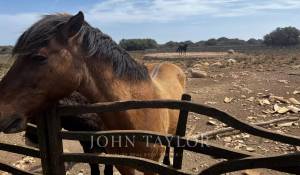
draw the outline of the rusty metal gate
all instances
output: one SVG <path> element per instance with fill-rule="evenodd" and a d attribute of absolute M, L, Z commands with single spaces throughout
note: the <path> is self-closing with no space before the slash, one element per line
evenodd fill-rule
<path fill-rule="evenodd" d="M 182 170 L 182 153 L 185 150 L 212 156 L 216 158 L 226 159 L 219 163 L 215 164 L 200 172 L 200 174 L 219 174 L 247 169 L 260 168 L 266 168 L 289 173 L 300 174 L 300 152 L 285 154 L 265 156 L 243 151 L 233 149 L 210 143 L 202 140 L 188 140 L 185 136 L 187 118 L 189 111 L 211 117 L 220 121 L 233 128 L 253 135 L 296 146 L 300 146 L 300 137 L 284 134 L 277 133 L 242 121 L 220 110 L 207 106 L 190 102 L 190 95 L 183 95 L 181 101 L 173 100 L 132 101 L 102 103 L 87 105 L 65 106 L 60 106 L 54 107 L 50 110 L 43 113 L 38 122 L 37 130 L 39 139 L 39 149 L 0 143 L 0 150 L 36 157 L 41 159 L 44 175 L 61 175 L 65 174 L 64 162 L 76 162 L 121 165 L 132 167 L 141 171 L 148 171 L 160 174 L 192 174 Z M 170 135 L 161 135 L 160 133 L 138 130 L 128 130 L 89 132 L 62 131 L 60 123 L 60 116 L 66 116 L 90 113 L 115 112 L 133 109 L 142 109 L 144 108 L 164 108 L 180 110 L 179 123 L 177 130 L 176 136 Z M 63 153 L 62 139 L 84 141 L 90 141 L 91 137 L 95 137 L 105 136 L 107 137 L 118 136 L 134 137 L 140 141 L 148 141 L 155 144 L 155 140 L 160 139 L 162 144 L 166 146 L 169 140 L 175 154 L 173 166 L 168 166 L 146 159 L 137 157 L 106 154 L 102 155 L 83 153 Z M 0 169 L 13 174 L 28 175 L 34 175 L 34 173 L 24 171 L 2 162 L 0 162 Z M 29 129 L 36 132 L 36 128 L 32 125 L 28 125 Z M 178 143 L 182 143 L 180 147 L 178 147 Z M 193 145 L 192 147 L 187 145 Z"/>

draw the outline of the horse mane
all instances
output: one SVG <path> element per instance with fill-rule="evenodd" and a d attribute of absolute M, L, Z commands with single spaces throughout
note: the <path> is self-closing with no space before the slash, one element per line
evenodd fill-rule
<path fill-rule="evenodd" d="M 117 77 L 135 81 L 144 80 L 148 80 L 150 76 L 147 69 L 143 64 L 139 63 L 135 60 L 109 36 L 103 33 L 98 29 L 93 27 L 86 22 L 85 21 L 79 32 L 78 36 L 79 42 L 84 53 L 89 59 L 93 58 L 98 59 L 103 62 L 112 66 L 113 70 Z M 29 55 L 37 53 L 42 47 L 46 47 L 51 39 L 57 37 L 57 30 L 60 25 L 67 22 L 70 19 L 71 15 L 63 14 L 54 14 L 52 15 L 46 15 L 28 29 L 20 36 L 15 45 L 12 54 L 15 55 Z"/>

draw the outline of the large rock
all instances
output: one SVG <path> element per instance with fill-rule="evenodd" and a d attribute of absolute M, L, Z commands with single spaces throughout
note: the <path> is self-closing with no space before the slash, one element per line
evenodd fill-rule
<path fill-rule="evenodd" d="M 190 71 L 189 71 L 192 78 L 203 78 L 207 77 L 207 72 L 199 70 L 190 69 Z"/>
<path fill-rule="evenodd" d="M 232 49 L 230 49 L 226 52 L 229 54 L 234 54 L 236 52 Z"/>
<path fill-rule="evenodd" d="M 222 67 L 224 65 L 219 61 L 217 62 L 216 62 L 210 65 L 213 66 L 218 67 Z"/>
<path fill-rule="evenodd" d="M 238 62 L 234 59 L 231 58 L 226 61 L 230 64 L 234 64 Z"/>
<path fill-rule="evenodd" d="M 194 65 L 193 64 L 193 69 L 198 69 L 202 67 L 202 65 L 198 63 Z"/>
<path fill-rule="evenodd" d="M 207 62 L 203 62 L 205 63 L 202 63 L 202 65 L 207 66 L 211 65 Z"/>

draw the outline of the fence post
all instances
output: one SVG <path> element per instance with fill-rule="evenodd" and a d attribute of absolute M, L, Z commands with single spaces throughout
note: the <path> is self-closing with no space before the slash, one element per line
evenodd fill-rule
<path fill-rule="evenodd" d="M 185 109 L 181 109 L 183 110 L 180 110 L 177 127 L 176 132 L 176 136 L 184 137 L 185 136 L 187 120 L 188 119 L 188 115 L 189 111 Z M 174 150 L 174 154 L 173 167 L 177 169 L 181 169 L 182 167 L 183 153 L 183 149 L 179 147 L 175 147 Z M 188 94 L 183 94 L 181 100 L 186 101 L 191 101 L 191 96 Z"/>
<path fill-rule="evenodd" d="M 65 175 L 65 171 L 64 162 L 62 158 L 63 153 L 63 149 L 61 133 L 61 123 L 60 118 L 57 114 L 57 108 L 55 105 L 54 107 L 38 116 L 38 131 L 39 145 L 41 153 L 41 161 L 44 175 Z"/>

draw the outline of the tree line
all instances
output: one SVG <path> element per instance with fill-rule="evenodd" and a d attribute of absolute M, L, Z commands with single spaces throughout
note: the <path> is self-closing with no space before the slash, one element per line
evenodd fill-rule
<path fill-rule="evenodd" d="M 223 37 L 215 39 L 216 38 L 212 38 L 205 41 L 194 42 L 190 41 L 178 42 L 170 41 L 164 44 L 159 45 L 154 39 L 122 39 L 119 43 L 120 46 L 129 51 L 135 50 L 139 50 L 156 49 L 162 47 L 177 47 L 182 44 L 187 44 L 192 47 L 211 46 L 227 46 L 256 45 L 279 46 L 289 46 L 298 45 L 300 42 L 300 30 L 294 27 L 286 27 L 280 28 L 280 27 L 266 35 L 261 39 L 250 38 L 249 40 L 244 40 L 236 38 L 229 38 Z"/>

